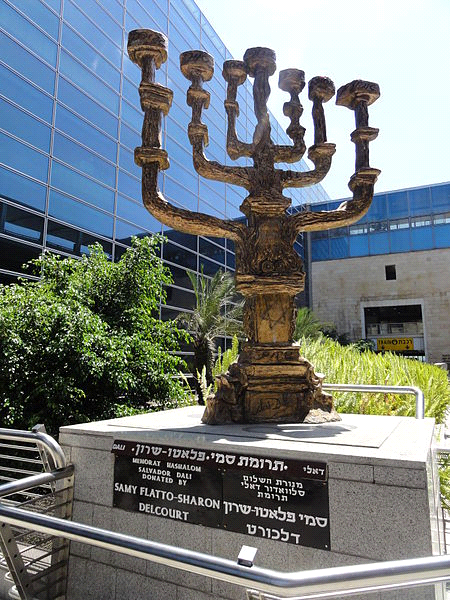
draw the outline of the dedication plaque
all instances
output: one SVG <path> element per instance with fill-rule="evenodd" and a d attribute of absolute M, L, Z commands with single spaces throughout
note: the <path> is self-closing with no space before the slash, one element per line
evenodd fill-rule
<path fill-rule="evenodd" d="M 156 444 L 147 444 L 126 440 L 115 440 L 112 449 L 115 456 L 113 506 L 122 509 L 246 534 L 294 544 L 330 550 L 328 483 L 328 475 L 326 463 L 222 452 Z"/>

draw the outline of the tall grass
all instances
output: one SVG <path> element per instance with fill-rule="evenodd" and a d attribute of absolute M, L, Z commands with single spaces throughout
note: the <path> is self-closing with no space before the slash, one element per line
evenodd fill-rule
<path fill-rule="evenodd" d="M 325 374 L 325 381 L 329 383 L 348 383 L 409 386 L 418 386 L 425 394 L 425 414 L 434 418 L 441 424 L 450 405 L 450 388 L 446 372 L 437 367 L 391 353 L 377 354 L 369 351 L 361 352 L 351 346 L 342 346 L 329 338 L 323 337 L 316 340 L 303 337 L 300 341 L 302 355 L 314 365 L 316 371 Z M 411 395 L 379 394 L 367 394 L 352 392 L 333 392 L 336 408 L 339 412 L 348 413 L 406 416 L 415 416 L 415 399 Z"/>

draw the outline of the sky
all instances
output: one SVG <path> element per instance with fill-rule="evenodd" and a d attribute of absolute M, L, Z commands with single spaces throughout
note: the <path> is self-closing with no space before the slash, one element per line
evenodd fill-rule
<path fill-rule="evenodd" d="M 264 46 L 275 50 L 277 57 L 277 73 L 270 80 L 272 91 L 268 107 L 285 128 L 289 123 L 282 113 L 282 104 L 289 99 L 288 94 L 278 89 L 278 70 L 295 67 L 304 71 L 307 82 L 317 75 L 325 75 L 334 81 L 336 89 L 356 78 L 379 83 L 381 97 L 369 107 L 369 125 L 380 129 L 378 138 L 370 144 L 370 165 L 382 171 L 375 188 L 375 192 L 387 191 L 450 181 L 450 0 L 195 0 L 234 58 L 241 59 L 248 47 Z M 355 127 L 354 112 L 336 105 L 334 98 L 324 105 L 327 124 L 328 141 L 337 144 L 330 172 L 321 184 L 333 199 L 349 197 L 348 182 L 354 171 L 355 150 L 349 136 Z M 308 147 L 313 143 L 312 132 L 311 106 L 306 85 L 300 97 L 304 110 L 300 123 L 308 130 L 305 137 Z M 221 66 L 217 65 L 215 76 L 221 77 Z"/>

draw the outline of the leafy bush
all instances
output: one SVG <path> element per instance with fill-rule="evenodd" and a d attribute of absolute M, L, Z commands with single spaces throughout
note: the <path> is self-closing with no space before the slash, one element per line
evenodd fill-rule
<path fill-rule="evenodd" d="M 136 239 L 118 263 L 111 263 L 99 245 L 90 248 L 90 255 L 79 260 L 44 254 L 30 266 L 42 275 L 40 282 L 24 281 L 8 286 L 0 286 L 0 419 L 6 426 L 27 429 L 39 422 L 44 422 L 54 436 L 61 425 L 106 418 L 142 411 L 173 407 L 184 398 L 183 387 L 177 376 L 183 361 L 171 352 L 179 350 L 179 339 L 186 334 L 178 330 L 174 322 L 160 322 L 157 311 L 160 298 L 165 299 L 163 286 L 171 282 L 170 273 L 155 253 L 160 239 L 148 237 L 140 240 Z"/>
<path fill-rule="evenodd" d="M 305 338 L 301 339 L 301 351 L 303 356 L 312 362 L 318 372 L 325 373 L 327 383 L 350 383 L 413 386 L 419 387 L 425 394 L 425 415 L 436 418 L 437 423 L 442 423 L 450 403 L 450 388 L 446 372 L 435 366 L 391 353 L 379 354 L 369 351 L 362 352 L 351 345 L 345 346 L 325 337 L 314 340 Z M 415 416 L 415 400 L 411 395 L 379 394 L 367 394 L 351 392 L 332 392 L 338 412 L 351 413 L 408 416 Z"/>

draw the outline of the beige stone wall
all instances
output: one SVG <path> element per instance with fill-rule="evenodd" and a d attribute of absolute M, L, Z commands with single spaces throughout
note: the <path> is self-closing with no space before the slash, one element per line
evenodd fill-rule
<path fill-rule="evenodd" d="M 361 307 L 363 303 L 386 301 L 401 304 L 403 300 L 416 300 L 423 305 L 423 313 L 425 344 L 428 362 L 441 362 L 444 356 L 450 354 L 450 248 L 425 251 L 394 254 L 327 261 L 313 262 L 311 278 L 312 283 L 313 309 L 322 320 L 335 323 L 340 334 L 347 333 L 351 340 L 363 337 Z M 396 280 L 386 281 L 385 265 L 396 265 Z"/>

